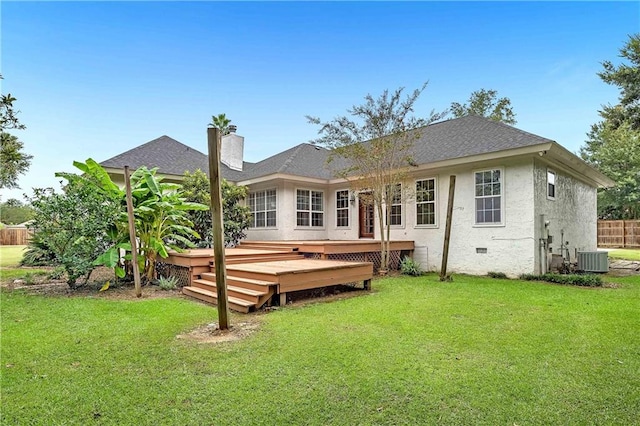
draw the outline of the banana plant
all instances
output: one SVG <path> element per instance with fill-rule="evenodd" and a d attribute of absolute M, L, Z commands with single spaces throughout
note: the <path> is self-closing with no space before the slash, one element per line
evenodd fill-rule
<path fill-rule="evenodd" d="M 199 235 L 193 229 L 193 224 L 186 213 L 195 210 L 207 210 L 208 206 L 193 202 L 186 201 L 182 194 L 182 185 L 162 182 L 162 178 L 156 175 L 157 170 L 140 167 L 131 176 L 132 196 L 135 228 L 138 241 L 138 257 L 139 267 L 147 281 L 155 279 L 155 268 L 158 257 L 166 258 L 171 250 L 181 251 L 181 247 L 194 247 L 187 237 Z M 131 244 L 128 232 L 125 191 L 118 187 L 103 168 L 91 158 L 84 163 L 74 161 L 74 166 L 83 172 L 81 176 L 62 172 L 56 175 L 67 179 L 82 180 L 92 184 L 97 190 L 105 193 L 119 200 L 122 207 L 120 214 L 109 230 L 108 236 L 113 245 L 95 260 L 94 264 L 114 268 L 116 275 L 121 278 L 125 276 L 124 262 L 131 260 Z"/>

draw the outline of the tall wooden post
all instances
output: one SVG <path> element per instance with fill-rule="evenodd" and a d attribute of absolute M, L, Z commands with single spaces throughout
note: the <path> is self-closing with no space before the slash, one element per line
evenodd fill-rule
<path fill-rule="evenodd" d="M 142 296 L 141 287 L 139 268 L 137 256 L 137 241 L 136 237 L 133 207 L 131 185 L 130 181 L 129 166 L 125 165 L 124 169 L 126 192 L 126 197 L 128 220 L 129 233 L 131 245 L 132 257 L 132 263 L 136 296 L 139 298 Z"/>
<path fill-rule="evenodd" d="M 226 330 L 229 328 L 228 319 L 228 305 L 226 281 L 226 274 L 224 250 L 223 219 L 221 190 L 220 179 L 220 163 L 221 137 L 219 128 L 207 128 L 209 163 L 210 193 L 211 197 L 210 206 L 211 210 L 213 235 L 214 261 L 216 281 L 218 316 L 220 330 Z"/>
<path fill-rule="evenodd" d="M 446 223 L 444 241 L 443 253 L 440 276 L 440 281 L 446 280 L 449 247 L 450 239 L 451 228 L 453 208 L 455 189 L 456 176 L 451 174 L 450 179 L 449 192 Z"/>

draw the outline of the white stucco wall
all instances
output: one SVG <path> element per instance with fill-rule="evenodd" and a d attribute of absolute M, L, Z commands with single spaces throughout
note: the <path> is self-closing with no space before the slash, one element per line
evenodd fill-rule
<path fill-rule="evenodd" d="M 569 242 L 568 246 L 571 260 L 575 261 L 575 250 L 584 251 L 595 251 L 597 247 L 597 189 L 563 172 L 561 168 L 546 163 L 540 159 L 536 159 L 534 163 L 535 199 L 535 216 L 545 214 L 545 220 L 549 221 L 548 232 L 553 238 L 553 242 L 549 245 L 553 254 L 560 254 L 561 236 L 564 230 L 564 240 Z M 548 199 L 547 194 L 547 173 L 549 169 L 556 173 L 556 194 L 555 199 Z M 540 229 L 536 229 L 536 238 L 540 237 Z M 538 262 L 538 256 L 536 252 L 536 262 Z"/>
<path fill-rule="evenodd" d="M 335 206 L 335 202 L 334 198 L 328 199 L 328 197 L 335 197 L 335 194 L 322 185 L 295 182 L 279 180 L 276 184 L 263 184 L 251 186 L 250 191 L 273 189 L 277 189 L 277 223 L 275 228 L 251 228 L 247 230 L 247 239 L 252 240 L 323 240 L 328 239 L 328 230 L 331 223 L 335 222 L 334 216 L 335 214 L 329 206 Z M 316 190 L 324 192 L 324 226 L 320 227 L 298 227 L 296 221 L 296 189 Z"/>
<path fill-rule="evenodd" d="M 456 174 L 456 182 L 452 226 L 447 271 L 475 274 L 485 274 L 490 271 L 502 272 L 514 277 L 522 273 L 534 272 L 535 254 L 533 191 L 533 169 L 532 160 L 526 159 L 508 163 L 481 164 L 473 168 L 461 168 L 414 176 L 409 183 L 413 188 L 416 179 L 437 177 L 437 215 L 435 227 L 420 227 L 416 226 L 414 201 L 410 199 L 405 207 L 403 226 L 391 230 L 391 239 L 414 240 L 416 248 L 414 258 L 422 264 L 423 269 L 440 270 L 442 258 L 450 175 Z M 503 172 L 503 188 L 504 192 L 503 211 L 504 216 L 502 225 L 475 225 L 475 171 L 494 168 L 501 168 Z M 486 253 L 478 253 L 476 249 L 486 249 Z"/>

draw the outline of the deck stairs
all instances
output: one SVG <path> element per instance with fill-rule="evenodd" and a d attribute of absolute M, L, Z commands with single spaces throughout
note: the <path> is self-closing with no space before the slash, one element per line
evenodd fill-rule
<path fill-rule="evenodd" d="M 272 297 L 276 294 L 278 282 L 270 281 L 268 276 L 259 278 L 267 279 L 256 279 L 255 275 L 247 274 L 240 270 L 234 270 L 233 265 L 252 263 L 272 262 L 286 260 L 304 259 L 303 255 L 294 249 L 286 249 L 278 248 L 264 253 L 235 256 L 226 258 L 227 274 L 226 278 L 228 302 L 229 308 L 236 311 L 246 313 L 259 309 L 264 305 L 271 302 Z M 217 294 L 215 270 L 213 262 L 210 262 L 210 272 L 201 273 L 199 278 L 193 280 L 190 286 L 183 287 L 183 293 L 207 303 L 217 304 Z"/>

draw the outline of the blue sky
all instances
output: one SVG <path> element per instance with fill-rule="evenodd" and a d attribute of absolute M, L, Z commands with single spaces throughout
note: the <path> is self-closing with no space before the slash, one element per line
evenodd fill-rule
<path fill-rule="evenodd" d="M 405 87 L 412 90 L 428 80 L 429 85 L 417 104 L 417 116 L 446 109 L 452 101 L 464 102 L 472 91 L 482 88 L 493 89 L 510 98 L 518 121 L 516 127 L 557 141 L 577 153 L 602 104 L 617 102 L 618 91 L 596 77 L 603 60 L 619 61 L 618 53 L 630 34 L 640 31 L 640 2 L 412 2 L 408 3 L 210 2 L 1 2 L 2 93 L 14 94 L 25 130 L 12 132 L 24 142 L 26 152 L 35 155 L 29 172 L 19 179 L 20 190 L 0 190 L 1 199 L 20 198 L 34 187 L 59 186 L 55 171 L 74 171 L 72 161 L 93 158 L 99 162 L 165 134 L 206 153 L 206 128 L 213 114 L 225 112 L 245 138 L 245 161 L 257 161 L 317 136 L 317 128 L 306 122 L 305 114 L 327 119 L 340 115 L 370 92 L 374 97 L 386 89 Z"/>

